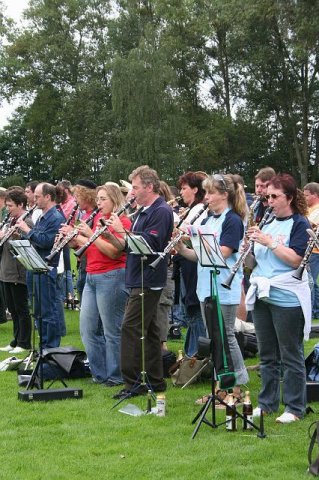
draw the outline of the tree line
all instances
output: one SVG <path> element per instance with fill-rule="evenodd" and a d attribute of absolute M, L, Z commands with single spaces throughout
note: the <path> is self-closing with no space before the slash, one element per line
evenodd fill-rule
<path fill-rule="evenodd" d="M 127 176 L 138 165 L 147 164 L 156 169 L 164 180 L 173 183 L 182 172 L 190 169 L 211 172 L 223 171 L 243 174 L 247 184 L 252 186 L 255 172 L 265 165 L 292 173 L 301 185 L 311 180 L 319 181 L 319 3 L 315 0 L 111 0 L 30 0 L 23 26 L 19 28 L 6 14 L 0 1 L 0 98 L 10 100 L 18 96 L 24 101 L 0 133 L 0 183 L 11 181 L 75 179 L 86 176 L 100 183 L 110 179 L 116 181 Z"/>

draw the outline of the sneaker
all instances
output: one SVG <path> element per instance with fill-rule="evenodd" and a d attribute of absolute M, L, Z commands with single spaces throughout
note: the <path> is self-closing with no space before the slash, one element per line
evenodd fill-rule
<path fill-rule="evenodd" d="M 286 424 L 294 422 L 299 420 L 299 418 L 293 414 L 289 412 L 284 412 L 282 415 L 277 418 L 276 417 L 276 422 L 279 423 Z"/>
<path fill-rule="evenodd" d="M 0 351 L 3 352 L 9 352 L 15 347 L 10 346 L 12 345 L 7 345 L 7 346 L 0 348 Z"/>
<path fill-rule="evenodd" d="M 260 418 L 261 414 L 261 410 L 262 411 L 260 407 L 257 407 L 253 409 L 253 417 L 258 418 Z M 265 411 L 263 411 L 263 416 L 267 415 L 267 412 Z"/>
<path fill-rule="evenodd" d="M 29 351 L 21 347 L 17 346 L 16 347 L 12 349 L 12 346 L 11 349 L 9 352 L 11 354 L 17 354 Z"/>

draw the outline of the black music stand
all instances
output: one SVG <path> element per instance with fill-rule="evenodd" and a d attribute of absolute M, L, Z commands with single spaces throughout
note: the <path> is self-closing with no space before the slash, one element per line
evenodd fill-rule
<path fill-rule="evenodd" d="M 26 401 L 42 400 L 42 401 L 67 398 L 82 398 L 82 390 L 78 389 L 72 389 L 68 388 L 63 379 L 59 379 L 66 388 L 62 389 L 43 389 L 43 366 L 46 362 L 43 355 L 42 334 L 41 294 L 41 275 L 45 274 L 53 268 L 49 267 L 31 244 L 29 240 L 15 240 L 9 242 L 15 258 L 24 266 L 26 270 L 31 271 L 34 275 L 38 275 L 39 282 L 39 314 L 38 321 L 39 343 L 39 355 L 35 366 L 25 390 L 18 392 L 18 399 Z M 36 392 L 32 391 L 35 387 L 38 391 Z"/>
<path fill-rule="evenodd" d="M 229 268 L 224 258 L 216 239 L 215 235 L 205 232 L 205 226 L 202 226 L 200 230 L 195 227 L 189 227 L 189 232 L 193 247 L 199 262 L 201 266 L 210 268 L 210 302 L 205 305 L 206 322 L 210 340 L 202 338 L 202 343 L 205 347 L 202 351 L 203 356 L 211 355 L 212 363 L 212 376 L 211 393 L 206 404 L 200 410 L 193 420 L 193 425 L 199 419 L 191 438 L 194 439 L 203 422 L 214 429 L 226 424 L 226 420 L 217 424 L 216 419 L 216 400 L 226 407 L 228 404 L 215 393 L 216 385 L 216 377 L 219 382 L 221 389 L 226 390 L 232 389 L 236 383 L 236 374 L 232 371 L 233 367 L 232 363 L 218 294 L 217 277 L 220 268 Z M 212 408 L 212 421 L 207 420 L 206 415 L 210 407 Z M 260 434 L 264 432 L 252 422 L 245 419 L 249 424 L 258 430 Z M 232 407 L 237 417 L 244 418 L 242 414 L 234 407 Z"/>
<path fill-rule="evenodd" d="M 128 246 L 131 250 L 130 254 L 139 255 L 141 262 L 141 311 L 141 332 L 142 330 L 141 343 L 142 369 L 131 390 L 133 392 L 138 391 L 141 387 L 145 387 L 145 392 L 150 391 L 153 399 L 156 399 L 153 389 L 149 381 L 145 365 L 145 340 L 144 307 L 144 263 L 149 255 L 158 255 L 158 253 L 154 252 L 142 235 L 136 234 L 126 231 Z M 131 397 L 129 393 L 119 400 L 112 408 L 112 409 L 119 405 L 123 401 Z"/>

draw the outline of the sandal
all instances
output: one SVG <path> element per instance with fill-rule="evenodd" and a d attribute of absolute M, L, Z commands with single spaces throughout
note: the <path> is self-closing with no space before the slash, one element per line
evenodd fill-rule
<path fill-rule="evenodd" d="M 205 395 L 201 397 L 196 400 L 195 403 L 196 405 L 200 405 L 200 406 L 204 405 L 208 402 L 210 395 Z"/>
<path fill-rule="evenodd" d="M 233 393 L 232 395 L 234 400 L 234 405 L 236 408 L 241 405 L 242 405 L 243 401 L 243 395 L 241 391 L 240 393 L 236 394 Z M 215 404 L 216 409 L 225 409 L 226 407 L 226 405 L 229 401 L 229 394 L 226 392 L 227 393 L 223 400 L 225 403 L 226 404 L 221 403 Z"/>

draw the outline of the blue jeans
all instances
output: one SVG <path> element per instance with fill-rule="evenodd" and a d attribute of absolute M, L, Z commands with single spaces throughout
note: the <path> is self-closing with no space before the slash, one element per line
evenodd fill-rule
<path fill-rule="evenodd" d="M 280 386 L 281 364 L 283 367 L 283 401 L 286 411 L 300 417 L 304 416 L 306 405 L 306 374 L 303 347 L 303 337 L 304 319 L 301 307 L 283 307 L 272 305 L 257 299 L 253 312 L 253 316 L 260 357 L 260 369 L 262 384 L 258 399 L 260 408 L 267 412 L 275 412 L 279 409 L 280 397 Z"/>
<path fill-rule="evenodd" d="M 74 291 L 72 275 L 72 271 L 70 270 L 65 270 L 63 274 L 63 301 L 68 298 L 68 294 L 71 293 L 72 299 L 74 296 Z"/>
<path fill-rule="evenodd" d="M 66 326 L 64 312 L 64 301 L 63 284 L 64 280 L 63 275 L 62 273 L 57 275 L 57 283 L 56 281 L 57 289 L 57 307 L 56 305 L 57 314 L 59 321 L 60 335 L 65 337 L 66 333 Z"/>
<path fill-rule="evenodd" d="M 190 357 L 194 356 L 198 350 L 198 336 L 206 337 L 207 335 L 201 312 L 200 306 L 194 306 L 187 309 L 187 313 L 185 319 L 188 327 L 187 329 L 184 347 L 185 354 Z"/>
<path fill-rule="evenodd" d="M 318 319 L 319 319 L 319 288 L 318 284 L 319 266 L 319 254 L 315 253 L 313 253 L 310 257 L 309 263 L 310 269 L 314 284 L 311 292 L 312 302 L 312 317 Z"/>
<path fill-rule="evenodd" d="M 56 284 L 57 278 L 57 269 L 54 268 L 45 274 L 34 274 L 34 291 L 35 297 L 34 308 L 35 320 L 39 330 L 39 332 L 42 337 L 42 344 L 43 348 L 52 348 L 60 346 L 61 333 L 60 330 L 60 318 L 56 311 L 58 299 Z M 40 319 L 42 319 L 42 328 L 40 328 Z"/>
<path fill-rule="evenodd" d="M 120 350 L 121 328 L 128 293 L 125 289 L 125 269 L 117 269 L 105 273 L 97 274 L 87 274 L 86 279 L 84 290 L 83 289 L 80 317 L 80 331 L 82 339 L 89 361 L 91 371 L 93 376 L 99 384 L 110 380 L 116 384 L 122 383 L 120 364 Z"/>

